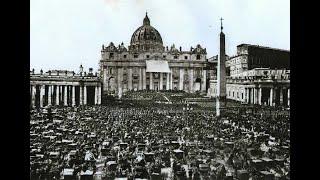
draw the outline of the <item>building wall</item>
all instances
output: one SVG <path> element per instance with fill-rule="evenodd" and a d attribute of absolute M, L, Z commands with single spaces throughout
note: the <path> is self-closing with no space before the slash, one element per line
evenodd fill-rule
<path fill-rule="evenodd" d="M 101 52 L 102 54 L 102 58 L 100 62 L 100 74 L 102 75 L 104 94 L 116 94 L 120 91 L 125 92 L 131 90 L 135 90 L 154 89 L 154 85 L 159 85 L 159 90 L 164 89 L 172 89 L 183 90 L 189 92 L 201 91 L 205 93 L 207 88 L 206 84 L 209 77 L 207 75 L 208 64 L 206 58 L 206 50 L 199 45 L 189 51 L 178 50 L 173 46 L 169 49 L 159 52 L 150 52 L 146 51 L 138 52 L 133 52 L 127 51 L 123 44 L 117 48 L 115 47 L 113 43 L 110 43 L 108 47 L 103 47 Z M 168 62 L 171 73 L 152 73 L 152 77 L 146 70 L 146 60 L 164 60 Z M 150 77 L 152 80 L 152 84 L 150 84 Z M 162 86 L 160 86 L 162 78 Z"/>
<path fill-rule="evenodd" d="M 226 63 L 226 66 L 230 68 L 230 75 L 233 75 L 244 72 L 244 71 L 249 70 L 256 68 L 260 68 L 281 69 L 290 69 L 290 52 L 285 50 L 271 48 L 260 46 L 244 44 L 240 44 L 242 45 L 237 46 L 237 54 L 229 59 Z"/>

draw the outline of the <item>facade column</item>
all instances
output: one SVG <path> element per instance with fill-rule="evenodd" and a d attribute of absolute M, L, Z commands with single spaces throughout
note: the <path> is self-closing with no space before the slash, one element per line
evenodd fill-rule
<path fill-rule="evenodd" d="M 142 73 L 142 68 L 139 68 L 139 79 L 138 86 L 138 90 L 142 90 L 143 89 L 142 84 L 142 80 L 143 82 L 142 78 L 143 80 Z"/>
<path fill-rule="evenodd" d="M 107 77 L 108 79 L 107 74 L 107 68 L 104 68 L 102 65 L 103 69 L 103 88 L 105 92 L 108 91 L 108 83 L 109 85 L 108 81 Z"/>
<path fill-rule="evenodd" d="M 167 73 L 166 80 L 166 90 L 172 89 L 170 87 L 170 81 L 171 73 Z"/>
<path fill-rule="evenodd" d="M 44 106 L 44 102 L 45 90 L 45 85 L 40 85 L 40 107 L 43 107 Z"/>
<path fill-rule="evenodd" d="M 64 106 L 68 106 L 68 101 L 67 103 L 68 97 L 68 87 L 66 84 L 64 87 Z"/>
<path fill-rule="evenodd" d="M 132 86 L 132 67 L 129 67 L 128 70 L 128 90 L 132 90 L 133 89 Z"/>
<path fill-rule="evenodd" d="M 32 85 L 32 90 L 31 94 L 32 92 L 31 96 L 32 95 L 31 99 L 32 103 L 31 101 L 32 104 L 32 107 L 35 107 L 36 105 L 36 100 L 35 102 L 36 98 L 36 85 Z"/>
<path fill-rule="evenodd" d="M 202 70 L 202 79 L 201 90 L 202 92 L 206 92 L 206 70 Z"/>
<path fill-rule="evenodd" d="M 163 90 L 163 74 L 164 73 L 160 72 L 160 76 L 159 87 L 160 85 L 159 90 Z"/>
<path fill-rule="evenodd" d="M 59 96 L 60 98 L 59 94 L 60 95 L 59 91 L 60 87 L 58 84 L 56 87 L 56 105 L 59 105 L 59 101 L 60 99 Z"/>
<path fill-rule="evenodd" d="M 148 73 L 151 75 L 149 75 L 150 85 L 150 90 L 153 90 L 153 76 L 152 72 Z"/>
<path fill-rule="evenodd" d="M 98 86 L 98 97 L 97 104 L 99 104 L 100 106 L 101 102 L 101 86 Z"/>
<path fill-rule="evenodd" d="M 52 92 L 52 86 L 50 85 L 48 85 L 48 105 L 51 105 L 51 100 L 52 100 L 51 96 Z"/>
<path fill-rule="evenodd" d="M 262 103 L 262 87 L 259 88 L 258 97 L 258 102 L 260 106 Z"/>
<path fill-rule="evenodd" d="M 179 77 L 179 90 L 183 90 L 184 84 L 184 68 L 180 68 Z"/>
<path fill-rule="evenodd" d="M 123 79 L 122 80 L 123 76 L 123 69 L 121 66 L 119 69 L 118 67 L 117 78 L 117 84 L 118 92 L 119 96 L 122 96 L 122 89 L 123 91 L 122 87 L 123 89 L 122 85 Z"/>
<path fill-rule="evenodd" d="M 270 106 L 273 106 L 273 88 L 270 88 L 270 92 L 269 103 Z"/>
<path fill-rule="evenodd" d="M 194 92 L 194 83 L 193 79 L 195 79 L 193 77 L 194 73 L 194 69 L 192 68 L 190 69 L 189 70 L 189 92 L 192 93 Z"/>
<path fill-rule="evenodd" d="M 287 95 L 288 103 L 287 103 L 290 108 L 290 88 L 288 88 L 287 93 Z"/>
<path fill-rule="evenodd" d="M 72 86 L 72 106 L 75 106 L 76 105 L 75 96 L 75 86 Z"/>
<path fill-rule="evenodd" d="M 144 68 L 142 68 L 142 89 L 145 90 L 146 88 L 146 69 Z"/>
<path fill-rule="evenodd" d="M 283 104 L 283 89 L 284 88 L 280 87 L 280 106 L 284 105 Z"/>
<path fill-rule="evenodd" d="M 79 101 L 80 105 L 83 105 L 83 86 L 79 85 L 81 86 L 79 86 L 80 90 L 79 96 L 80 100 Z"/>
<path fill-rule="evenodd" d="M 83 104 L 86 105 L 87 105 L 87 87 L 88 86 L 84 85 L 84 94 L 83 98 L 84 96 L 84 100 Z"/>

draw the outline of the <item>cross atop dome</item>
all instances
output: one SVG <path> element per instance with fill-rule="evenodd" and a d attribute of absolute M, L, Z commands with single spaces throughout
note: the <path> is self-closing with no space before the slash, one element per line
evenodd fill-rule
<path fill-rule="evenodd" d="M 147 12 L 146 11 L 146 15 L 143 21 L 143 25 L 150 25 L 150 21 L 148 17 Z"/>

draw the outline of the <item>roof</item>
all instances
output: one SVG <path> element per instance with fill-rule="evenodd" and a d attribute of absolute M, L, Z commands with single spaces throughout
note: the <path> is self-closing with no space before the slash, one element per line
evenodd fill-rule
<path fill-rule="evenodd" d="M 257 45 L 246 44 L 244 43 L 239 45 L 236 47 L 244 46 L 261 48 L 266 49 L 276 50 L 290 52 L 289 50 L 275 48 L 263 46 Z"/>
<path fill-rule="evenodd" d="M 147 60 L 146 63 L 146 68 L 147 66 L 146 72 L 162 72 L 169 73 L 171 72 L 169 68 L 168 62 L 164 60 Z"/>

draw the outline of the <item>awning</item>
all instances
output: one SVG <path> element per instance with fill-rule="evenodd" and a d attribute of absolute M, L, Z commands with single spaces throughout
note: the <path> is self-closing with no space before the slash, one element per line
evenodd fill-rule
<path fill-rule="evenodd" d="M 168 62 L 164 60 L 147 60 L 146 63 L 146 72 L 160 72 L 169 73 L 171 72 L 169 68 Z"/>

